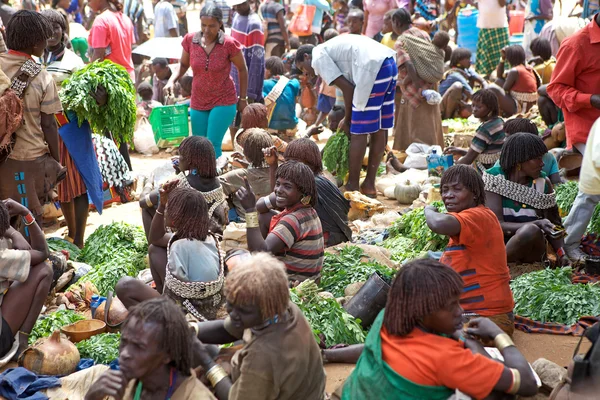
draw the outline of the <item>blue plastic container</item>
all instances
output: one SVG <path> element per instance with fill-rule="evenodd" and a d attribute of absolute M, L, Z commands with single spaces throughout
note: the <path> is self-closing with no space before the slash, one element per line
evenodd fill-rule
<path fill-rule="evenodd" d="M 95 316 L 95 314 L 98 307 L 105 301 L 106 301 L 106 297 L 100 296 L 96 294 L 94 294 L 91 299 L 90 306 L 92 317 L 93 319 Z"/>
<path fill-rule="evenodd" d="M 471 60 L 474 65 L 476 58 L 476 54 L 479 30 L 477 26 L 478 10 L 470 6 L 468 6 L 460 11 L 457 18 L 458 39 L 457 42 L 458 47 L 466 48 L 470 50 L 472 54 Z"/>

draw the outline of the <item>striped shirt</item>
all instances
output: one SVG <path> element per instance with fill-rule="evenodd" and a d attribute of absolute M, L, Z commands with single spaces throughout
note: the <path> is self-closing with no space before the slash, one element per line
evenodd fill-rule
<path fill-rule="evenodd" d="M 491 154 L 500 153 L 505 140 L 504 123 L 503 118 L 497 117 L 483 123 L 478 127 L 470 147 L 478 153 L 482 153 Z"/>
<path fill-rule="evenodd" d="M 283 43 L 283 38 L 281 29 L 277 18 L 277 14 L 282 11 L 285 16 L 285 10 L 283 5 L 275 1 L 268 0 L 260 6 L 260 13 L 262 16 L 263 20 L 267 22 L 267 34 L 268 34 L 266 43 Z"/>
<path fill-rule="evenodd" d="M 286 247 L 281 254 L 276 254 L 277 258 L 284 263 L 289 273 L 306 275 L 308 276 L 315 275 L 321 271 L 323 263 L 324 253 L 324 243 L 322 226 L 316 211 L 313 207 L 307 207 L 301 205 L 285 210 L 271 219 L 270 234 L 274 235 L 284 242 Z"/>

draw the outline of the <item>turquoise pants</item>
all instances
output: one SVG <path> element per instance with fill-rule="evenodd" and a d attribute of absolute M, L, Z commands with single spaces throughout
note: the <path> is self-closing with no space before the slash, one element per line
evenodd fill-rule
<path fill-rule="evenodd" d="M 210 110 L 197 110 L 191 109 L 190 113 L 192 129 L 192 135 L 206 137 L 213 145 L 215 152 L 216 158 L 220 157 L 222 153 L 221 148 L 223 138 L 229 127 L 233 122 L 237 109 L 236 104 L 225 106 L 217 106 Z"/>

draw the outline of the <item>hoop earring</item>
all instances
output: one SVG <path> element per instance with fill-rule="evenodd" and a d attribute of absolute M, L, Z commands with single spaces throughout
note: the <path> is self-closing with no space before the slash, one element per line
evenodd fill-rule
<path fill-rule="evenodd" d="M 306 195 L 301 198 L 301 203 L 306 206 L 310 204 L 311 198 L 311 196 Z"/>

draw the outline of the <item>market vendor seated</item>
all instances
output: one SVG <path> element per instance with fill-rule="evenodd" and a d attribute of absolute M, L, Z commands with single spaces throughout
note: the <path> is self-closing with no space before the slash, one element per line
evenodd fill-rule
<path fill-rule="evenodd" d="M 309 278 L 318 279 L 323 264 L 324 252 L 324 243 L 322 226 L 314 207 L 317 201 L 317 193 L 313 171 L 309 167 L 299 161 L 287 161 L 277 168 L 274 192 L 275 196 L 275 205 L 269 199 L 264 206 L 257 204 L 255 194 L 246 179 L 244 187 L 240 188 L 236 194 L 246 212 L 246 223 L 248 248 L 251 252 L 260 251 L 270 252 L 285 264 L 291 282 L 307 280 Z M 279 213 L 272 208 L 276 206 L 284 211 Z"/>
<path fill-rule="evenodd" d="M 228 206 L 219 180 L 217 175 L 216 160 L 214 148 L 208 139 L 198 136 L 191 136 L 184 139 L 179 148 L 179 158 L 175 160 L 174 167 L 178 175 L 174 178 L 179 182 L 178 187 L 195 189 L 201 193 L 207 203 L 210 220 L 209 230 L 214 233 L 220 234 L 228 223 Z M 159 189 L 155 189 L 148 193 L 143 193 L 140 199 L 139 204 L 142 210 L 142 218 L 146 236 L 149 237 L 150 228 L 157 207 L 159 203 Z"/>
<path fill-rule="evenodd" d="M 50 289 L 53 277 L 52 269 L 49 264 L 45 262 L 49 254 L 47 243 L 43 232 L 31 213 L 26 207 L 11 199 L 0 200 L 0 314 L 1 318 L 0 339 L 0 358 L 7 354 L 12 348 L 15 337 L 18 333 L 19 346 L 17 355 L 27 348 L 29 335 L 40 313 Z M 29 234 L 30 243 L 16 230 L 10 224 L 10 218 L 20 218 Z"/>
<path fill-rule="evenodd" d="M 510 335 L 514 332 L 513 297 L 509 284 L 510 278 L 502 229 L 495 214 L 485 206 L 485 192 L 483 180 L 477 170 L 465 165 L 456 165 L 449 168 L 442 176 L 440 187 L 442 199 L 448 212 L 442 214 L 432 205 L 425 207 L 425 215 L 428 226 L 433 232 L 450 237 L 450 241 L 439 261 L 453 268 L 463 279 L 464 287 L 460 302 L 464 310 L 470 314 L 488 317 Z"/>
<path fill-rule="evenodd" d="M 109 398 L 126 400 L 149 399 L 194 400 L 212 400 L 216 398 L 196 377 L 192 369 L 192 354 L 191 349 L 194 337 L 184 315 L 173 302 L 163 298 L 158 298 L 143 302 L 129 310 L 129 315 L 122 328 L 119 352 L 119 369 L 107 371 L 92 384 L 85 396 L 84 400 L 102 400 Z"/>
<path fill-rule="evenodd" d="M 348 225 L 348 214 L 350 207 L 349 201 L 345 199 L 338 187 L 323 175 L 323 165 L 320 150 L 315 142 L 307 138 L 295 139 L 288 144 L 284 156 L 285 161 L 293 160 L 301 162 L 309 167 L 314 174 L 318 199 L 314 207 L 321 222 L 326 247 L 335 245 L 352 240 L 352 232 Z M 275 149 L 270 149 L 267 158 L 271 172 L 272 185 L 275 186 L 275 176 L 278 163 Z M 276 193 L 271 193 L 268 199 L 259 199 L 257 206 L 259 210 L 267 208 L 278 208 L 268 206 L 276 203 Z"/>
<path fill-rule="evenodd" d="M 473 138 L 469 149 L 467 149 L 451 146 L 446 148 L 444 153 L 462 156 L 455 163 L 469 165 L 475 162 L 475 164 L 482 172 L 486 169 L 491 167 L 499 158 L 505 136 L 503 119 L 499 117 L 499 106 L 495 93 L 487 89 L 482 89 L 473 95 L 472 101 L 473 115 L 481 120 L 481 125 L 477 128 L 475 136 Z"/>
<path fill-rule="evenodd" d="M 222 303 L 222 290 L 224 278 L 224 265 L 219 249 L 219 243 L 215 236 L 209 232 L 208 206 L 201 193 L 193 189 L 185 188 L 176 188 L 179 182 L 173 181 L 162 186 L 160 194 L 160 203 L 153 218 L 149 236 L 149 263 L 156 290 L 136 278 L 128 277 L 121 278 L 116 287 L 118 297 L 128 309 L 141 302 L 164 295 L 178 303 L 187 311 L 200 320 L 215 319 L 216 314 Z M 166 233 L 166 227 L 171 228 L 174 233 Z"/>
<path fill-rule="evenodd" d="M 504 233 L 508 262 L 524 263 L 543 262 L 546 258 L 547 241 L 549 242 L 556 253 L 561 265 L 569 265 L 569 260 L 564 251 L 564 233 L 552 185 L 542 170 L 544 166 L 543 157 L 548 151 L 542 139 L 529 133 L 516 133 L 507 138 L 502 149 L 499 166 L 495 166 L 484 173 L 483 178 L 485 185 L 487 205 L 496 214 Z"/>
<path fill-rule="evenodd" d="M 386 307 L 372 325 L 360 358 L 353 372 L 343 387 L 342 400 L 369 399 L 446 400 L 458 390 L 476 399 L 491 398 L 504 398 L 504 393 L 531 396 L 537 393 L 537 385 L 532 371 L 528 363 L 507 334 L 487 318 L 477 318 L 470 321 L 465 333 L 462 316 L 463 310 L 459 301 L 464 288 L 460 275 L 447 266 L 432 260 L 417 260 L 403 266 L 394 281 L 389 293 Z M 504 358 L 504 363 L 490 359 L 476 338 L 493 341 Z"/>
<path fill-rule="evenodd" d="M 198 338 L 194 350 L 195 359 L 205 370 L 219 400 L 275 399 L 284 400 L 300 399 L 305 400 L 324 400 L 325 377 L 319 348 L 308 322 L 297 306 L 291 302 L 284 265 L 267 253 L 258 253 L 242 261 L 227 277 L 225 291 L 229 315 L 228 319 L 198 323 Z M 246 345 L 233 356 L 231 377 L 214 362 L 206 344 L 226 344 L 243 338 Z"/>

